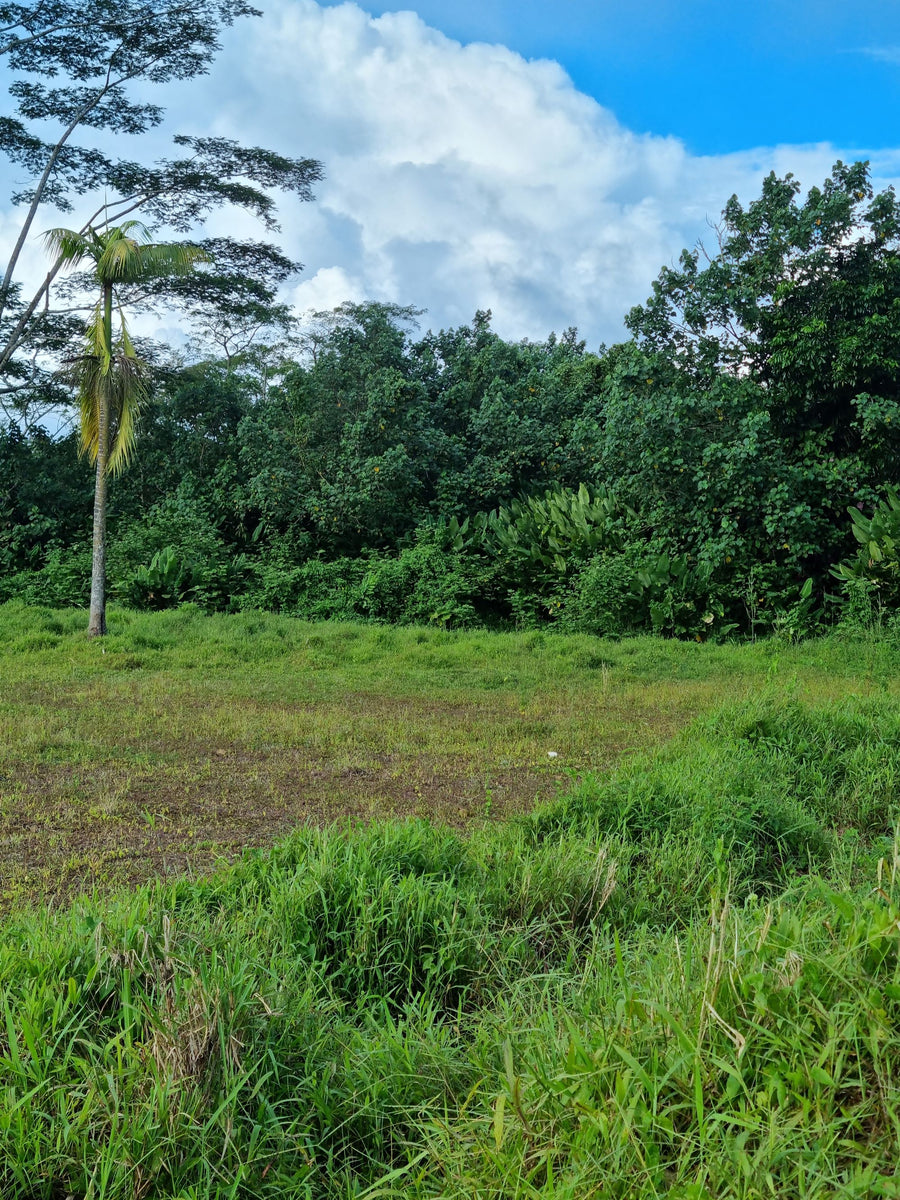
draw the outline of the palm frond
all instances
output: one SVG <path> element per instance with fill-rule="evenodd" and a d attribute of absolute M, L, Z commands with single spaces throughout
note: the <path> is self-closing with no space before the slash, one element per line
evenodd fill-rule
<path fill-rule="evenodd" d="M 120 346 L 123 354 L 137 360 L 138 356 L 130 335 L 124 313 L 119 305 L 119 316 L 120 320 L 119 337 Z"/>
<path fill-rule="evenodd" d="M 80 452 L 96 463 L 100 439 L 100 412 L 104 409 L 109 413 L 109 451 L 106 470 L 113 475 L 125 468 L 134 448 L 137 418 L 148 393 L 148 367 L 137 355 L 121 310 L 119 333 L 114 339 L 107 309 L 101 299 L 87 324 L 84 352 L 69 363 L 69 373 L 77 387 L 80 416 Z M 210 255 L 200 247 L 185 243 L 153 244 L 151 231 L 138 221 L 130 220 L 102 230 L 91 228 L 84 234 L 62 228 L 48 231 L 43 239 L 60 264 L 75 265 L 89 259 L 94 263 L 94 278 L 109 301 L 110 286 L 153 276 L 187 273 L 196 263 L 210 261 Z"/>
<path fill-rule="evenodd" d="M 124 237 L 115 237 L 107 240 L 97 263 L 97 274 L 100 282 L 114 282 L 128 277 L 130 263 L 140 250 L 137 241 Z"/>
<path fill-rule="evenodd" d="M 118 344 L 110 373 L 113 390 L 110 395 L 110 411 L 115 421 L 115 432 L 110 448 L 108 471 L 114 475 L 120 473 L 129 462 L 136 442 L 136 426 L 141 409 L 147 400 L 149 367 L 137 354 L 129 333 L 125 317 L 119 308 L 120 324 Z"/>
<path fill-rule="evenodd" d="M 199 246 L 188 244 L 171 243 L 173 244 L 152 244 L 139 247 L 134 267 L 136 273 L 129 277 L 134 279 L 175 274 L 186 274 L 197 264 L 211 261 L 211 256 Z"/>
<path fill-rule="evenodd" d="M 99 302 L 95 307 L 92 315 L 86 325 L 86 355 L 95 357 L 101 365 L 104 371 L 108 370 L 113 349 L 108 340 L 108 333 L 101 304 Z"/>
<path fill-rule="evenodd" d="M 152 232 L 146 225 L 135 219 L 129 219 L 124 221 L 119 225 L 111 228 L 109 232 L 126 237 L 142 245 L 150 242 L 152 237 Z"/>
<path fill-rule="evenodd" d="M 56 262 L 64 266 L 77 266 L 87 258 L 96 259 L 95 247 L 92 239 L 75 231 L 61 227 L 50 229 L 41 235 L 46 247 Z"/>
<path fill-rule="evenodd" d="M 87 458 L 91 465 L 95 463 L 98 455 L 99 441 L 99 407 L 97 401 L 104 374 L 96 357 L 86 354 L 73 361 L 72 369 L 78 378 L 78 389 L 77 398 L 79 410 L 79 454 Z"/>
<path fill-rule="evenodd" d="M 107 472 L 113 476 L 119 474 L 127 465 L 135 448 L 137 423 L 148 394 L 148 366 L 132 353 L 126 353 L 118 346 L 108 369 L 104 369 L 96 357 L 85 355 L 76 360 L 75 367 L 79 375 L 79 453 L 95 464 L 99 449 L 99 417 L 101 406 L 105 404 L 109 417 Z"/>
<path fill-rule="evenodd" d="M 114 416 L 115 427 L 110 447 L 108 470 L 111 475 L 117 475 L 127 466 L 135 447 L 137 421 L 148 394 L 147 365 L 133 355 L 118 353 L 113 368 L 106 380 L 110 386 L 110 411 Z"/>

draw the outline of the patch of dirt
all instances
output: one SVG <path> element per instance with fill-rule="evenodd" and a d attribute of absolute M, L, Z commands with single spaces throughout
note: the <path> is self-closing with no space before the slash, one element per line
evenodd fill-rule
<path fill-rule="evenodd" d="M 509 695 L 469 704 L 423 694 L 403 698 L 352 692 L 316 705 L 210 694 L 170 700 L 138 692 L 88 709 L 78 701 L 47 737 L 41 754 L 58 758 L 76 748 L 79 761 L 29 761 L 16 757 L 16 713 L 7 713 L 7 755 L 0 763 L 0 909 L 26 902 L 58 903 L 82 891 L 104 890 L 153 878 L 207 872 L 217 861 L 272 842 L 299 825 L 422 817 L 463 829 L 529 809 L 570 783 L 564 770 L 580 751 L 591 770 L 606 770 L 625 752 L 665 740 L 693 714 L 675 706 L 639 703 L 630 695 L 596 697 L 597 730 L 576 698 L 545 698 L 523 707 Z M 42 690 L 31 688 L 28 701 L 46 700 L 58 712 L 72 698 L 63 687 Z M 558 738 L 571 738 L 571 758 L 542 759 Z M 319 719 L 296 726 L 293 719 L 306 711 Z M 128 719 L 140 704 L 140 722 Z M 23 688 L 18 703 L 27 707 Z"/>
<path fill-rule="evenodd" d="M 265 846 L 300 824 L 322 825 L 386 818 L 425 817 L 463 829 L 476 822 L 503 818 L 531 807 L 539 796 L 551 796 L 566 777 L 523 768 L 475 776 L 465 762 L 387 759 L 371 765 L 336 768 L 324 762 L 302 764 L 297 754 L 218 751 L 172 768 L 139 771 L 116 765 L 35 764 L 16 774 L 14 786 L 0 777 L 0 906 L 31 898 L 58 902 L 76 893 L 141 882 L 149 878 L 207 871 L 218 859 L 235 857 L 246 847 Z"/>

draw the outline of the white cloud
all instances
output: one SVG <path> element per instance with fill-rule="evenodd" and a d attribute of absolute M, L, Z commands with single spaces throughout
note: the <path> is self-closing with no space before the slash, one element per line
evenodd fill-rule
<path fill-rule="evenodd" d="M 733 191 L 750 201 L 767 170 L 792 171 L 807 185 L 821 182 L 836 157 L 854 157 L 827 145 L 762 149 L 715 157 L 693 157 L 677 139 L 632 133 L 589 96 L 579 93 L 558 63 L 526 60 L 506 47 L 456 43 L 408 12 L 374 18 L 352 3 L 322 9 L 313 0 L 270 0 L 263 20 L 242 23 L 230 36 L 210 78 L 169 90 L 171 127 L 194 133 L 215 133 L 324 161 L 327 174 L 312 205 L 288 201 L 282 206 L 283 244 L 307 268 L 288 296 L 301 309 L 330 307 L 345 299 L 379 298 L 429 309 L 425 322 L 435 327 L 467 321 L 479 307 L 493 309 L 495 327 L 507 337 L 544 337 L 549 330 L 576 324 L 592 344 L 622 337 L 624 313 L 647 296 L 658 269 L 699 238 L 715 239 L 709 227 Z M 900 153 L 882 155 L 875 172 L 889 179 L 900 174 Z M 258 233 L 244 222 L 217 215 L 215 232 Z"/>
<path fill-rule="evenodd" d="M 623 314 L 646 296 L 660 267 L 709 231 L 731 192 L 751 200 L 767 170 L 792 170 L 809 185 L 821 181 L 839 153 L 829 145 L 767 149 L 718 157 L 693 157 L 677 139 L 633 134 L 590 97 L 578 92 L 557 62 L 527 61 L 506 47 L 456 43 L 408 12 L 373 18 L 353 3 L 323 9 L 311 0 L 276 0 L 263 21 L 242 28 L 240 42 L 230 41 L 222 74 L 241 80 L 217 116 L 216 131 L 324 159 L 327 175 L 314 206 L 292 206 L 285 224 L 291 251 L 308 264 L 309 276 L 292 291 L 297 304 L 313 306 L 345 276 L 353 294 L 427 307 L 429 325 L 467 321 L 477 308 L 492 308 L 496 327 L 508 337 L 539 336 L 575 323 L 592 343 L 621 337 Z"/>
<path fill-rule="evenodd" d="M 339 266 L 319 268 L 312 276 L 306 278 L 303 283 L 292 287 L 289 301 L 300 310 L 330 311 L 346 301 L 362 301 L 368 298 L 363 282 L 350 276 L 346 270 Z"/>
<path fill-rule="evenodd" d="M 894 45 L 879 47 L 864 47 L 860 52 L 867 56 L 876 60 L 896 65 L 900 65 L 900 46 Z"/>

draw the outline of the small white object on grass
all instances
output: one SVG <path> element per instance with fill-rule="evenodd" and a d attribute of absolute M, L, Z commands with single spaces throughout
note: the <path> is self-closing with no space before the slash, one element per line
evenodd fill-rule
<path fill-rule="evenodd" d="M 547 756 L 552 759 L 558 757 L 558 752 L 552 750 L 547 752 Z"/>

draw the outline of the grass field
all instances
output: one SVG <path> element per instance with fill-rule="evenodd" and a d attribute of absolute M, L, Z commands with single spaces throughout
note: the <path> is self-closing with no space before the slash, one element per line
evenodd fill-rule
<path fill-rule="evenodd" d="M 5 1200 L 791 1200 L 900 1199 L 900 708 L 894 644 L 869 638 L 728 646 L 308 624 L 270 617 L 205 617 L 189 608 L 161 615 L 112 614 L 110 638 L 88 642 L 81 614 L 0 607 L 0 712 L 4 914 L 0 919 L 0 1195 Z"/>
<path fill-rule="evenodd" d="M 571 772 L 605 772 L 626 753 L 663 743 L 702 711 L 758 692 L 767 682 L 808 702 L 897 691 L 900 651 L 874 641 L 716 646 L 643 638 L 615 643 L 579 636 L 475 633 L 301 622 L 267 615 L 208 617 L 191 608 L 161 614 L 112 613 L 109 638 L 91 643 L 85 636 L 83 613 L 32 609 L 0 605 L 0 904 L 58 900 L 81 890 L 207 870 L 218 858 L 271 842 L 298 824 L 419 815 L 461 828 L 526 810 L 569 784 Z"/>

